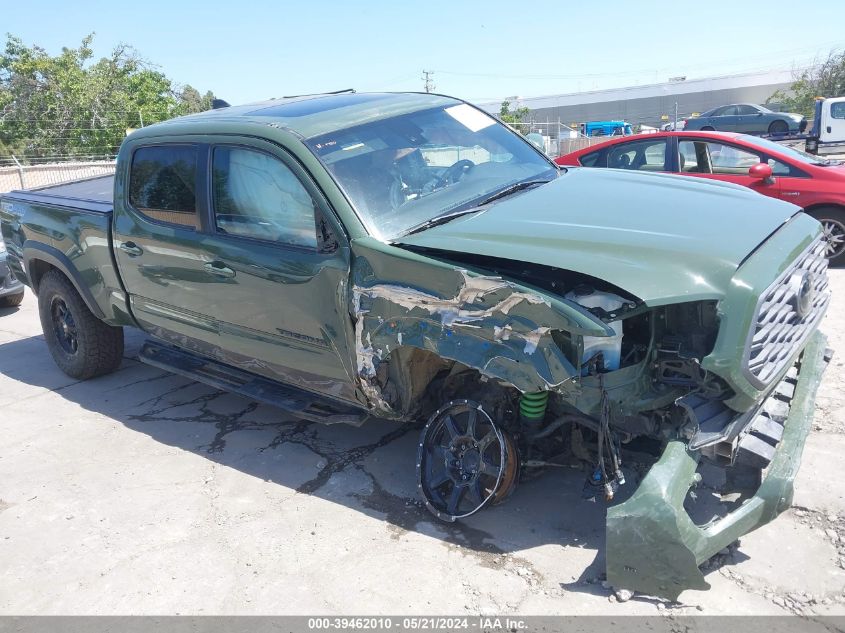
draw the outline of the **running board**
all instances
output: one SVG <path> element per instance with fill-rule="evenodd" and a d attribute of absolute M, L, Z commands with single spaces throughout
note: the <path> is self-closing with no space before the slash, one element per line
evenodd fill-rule
<path fill-rule="evenodd" d="M 284 410 L 302 419 L 325 424 L 347 424 L 359 426 L 369 417 L 366 412 L 344 404 L 335 402 L 290 385 L 285 385 L 227 365 L 166 345 L 147 340 L 140 349 L 139 360 L 148 365 L 171 372 L 225 391 L 236 393 L 252 400 L 271 405 Z"/>

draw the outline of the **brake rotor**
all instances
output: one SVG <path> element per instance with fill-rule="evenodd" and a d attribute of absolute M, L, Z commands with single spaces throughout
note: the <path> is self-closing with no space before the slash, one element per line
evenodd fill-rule
<path fill-rule="evenodd" d="M 488 504 L 502 501 L 514 488 L 518 473 L 518 458 L 515 443 L 493 421 L 477 402 L 466 400 L 453 400 L 433 414 L 423 430 L 419 444 L 417 465 L 418 485 L 427 508 L 439 519 L 450 522 L 470 516 Z"/>

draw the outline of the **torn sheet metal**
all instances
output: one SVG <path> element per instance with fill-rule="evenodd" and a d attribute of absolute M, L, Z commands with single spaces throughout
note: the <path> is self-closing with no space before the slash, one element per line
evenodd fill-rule
<path fill-rule="evenodd" d="M 454 296 L 445 297 L 405 285 L 382 283 L 354 286 L 352 299 L 355 324 L 357 365 L 364 393 L 383 413 L 389 409 L 374 381 L 379 362 L 387 357 L 393 349 L 405 345 L 433 351 L 444 358 L 460 362 L 485 374 L 512 384 L 522 391 L 554 389 L 575 375 L 575 369 L 550 336 L 554 327 L 571 326 L 571 320 L 554 309 L 551 300 L 498 277 L 472 276 L 465 271 L 457 271 L 461 276 Z"/>

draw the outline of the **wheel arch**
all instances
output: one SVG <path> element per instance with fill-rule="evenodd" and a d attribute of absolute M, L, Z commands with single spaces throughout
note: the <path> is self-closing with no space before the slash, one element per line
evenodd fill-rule
<path fill-rule="evenodd" d="M 23 247 L 23 263 L 32 289 L 37 296 L 39 285 L 45 274 L 51 270 L 57 270 L 69 280 L 81 297 L 90 311 L 99 319 L 104 320 L 105 315 L 78 271 L 67 256 L 54 247 L 36 242 L 26 241 Z"/>
<path fill-rule="evenodd" d="M 816 202 L 802 209 L 806 213 L 811 214 L 826 208 L 831 208 L 845 214 L 845 203 L 839 202 L 830 202 L 822 201 L 820 202 Z"/>

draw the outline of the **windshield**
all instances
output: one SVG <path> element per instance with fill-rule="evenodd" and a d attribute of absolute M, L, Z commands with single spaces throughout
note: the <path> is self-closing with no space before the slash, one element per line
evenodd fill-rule
<path fill-rule="evenodd" d="M 344 191 L 371 234 L 388 242 L 434 218 L 476 205 L 497 192 L 523 181 L 550 180 L 559 174 L 556 166 L 521 137 L 485 113 L 467 104 L 459 104 L 409 113 L 314 137 L 305 141 Z"/>
<path fill-rule="evenodd" d="M 741 135 L 739 138 L 749 143 L 757 146 L 765 150 L 778 152 L 794 160 L 808 164 L 822 165 L 833 164 L 837 164 L 839 161 L 826 160 L 800 150 L 765 139 L 749 135 Z"/>

